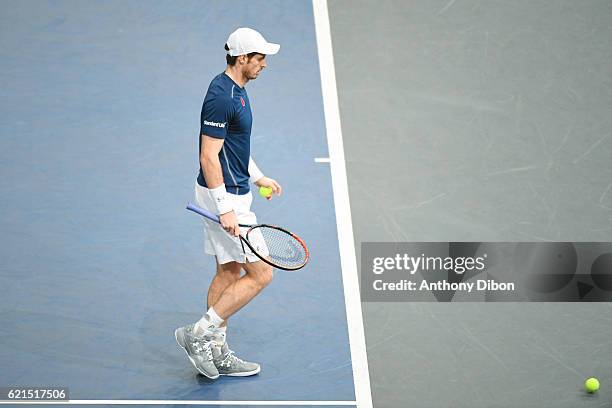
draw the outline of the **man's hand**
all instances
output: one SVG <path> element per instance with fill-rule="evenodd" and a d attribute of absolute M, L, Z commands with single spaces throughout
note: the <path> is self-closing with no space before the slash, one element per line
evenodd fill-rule
<path fill-rule="evenodd" d="M 282 188 L 279 183 L 275 180 L 264 176 L 257 180 L 255 183 L 258 187 L 267 187 L 272 189 L 273 193 L 279 196 L 282 194 Z M 266 198 L 268 199 L 266 200 L 270 200 L 272 199 L 272 195 Z"/>
<path fill-rule="evenodd" d="M 234 211 L 230 211 L 230 212 L 220 215 L 220 221 L 222 226 L 227 232 L 233 236 L 238 237 L 240 232 L 240 228 L 238 224 L 237 218 Z"/>

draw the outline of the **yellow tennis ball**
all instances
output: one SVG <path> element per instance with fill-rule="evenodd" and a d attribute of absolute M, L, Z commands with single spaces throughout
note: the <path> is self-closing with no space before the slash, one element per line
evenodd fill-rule
<path fill-rule="evenodd" d="M 272 195 L 273 191 L 272 188 L 263 186 L 259 188 L 259 193 L 261 196 L 266 198 Z"/>
<path fill-rule="evenodd" d="M 589 378 L 586 380 L 584 385 L 587 392 L 592 393 L 593 393 L 599 390 L 600 384 L 597 378 Z"/>

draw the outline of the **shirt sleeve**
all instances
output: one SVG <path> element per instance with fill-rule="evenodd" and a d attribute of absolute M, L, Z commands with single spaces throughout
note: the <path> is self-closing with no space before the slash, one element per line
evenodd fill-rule
<path fill-rule="evenodd" d="M 203 105 L 201 117 L 201 134 L 221 139 L 226 138 L 228 124 L 232 118 L 233 112 L 233 104 L 231 98 L 219 97 L 219 96 L 205 101 Z"/>

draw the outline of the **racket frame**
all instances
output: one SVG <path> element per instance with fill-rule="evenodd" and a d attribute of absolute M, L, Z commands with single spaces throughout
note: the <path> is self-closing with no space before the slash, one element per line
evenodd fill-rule
<path fill-rule="evenodd" d="M 243 237 L 241 232 L 239 236 L 241 240 L 241 244 L 246 244 L 249 249 L 261 260 L 272 267 L 288 271 L 294 271 L 300 269 L 305 266 L 309 259 L 309 250 L 305 243 L 300 237 L 285 229 L 274 225 L 264 224 L 238 224 L 240 227 L 249 228 Z M 250 232 L 255 229 L 261 227 L 276 229 L 289 235 L 297 241 L 303 248 L 305 252 L 305 258 L 303 263 L 299 266 L 290 268 L 278 265 L 270 261 L 256 251 L 247 238 Z M 220 217 L 217 215 L 190 202 L 186 205 L 186 209 L 194 212 L 210 220 L 220 224 Z M 243 248 L 243 253 L 244 252 L 244 245 Z"/>

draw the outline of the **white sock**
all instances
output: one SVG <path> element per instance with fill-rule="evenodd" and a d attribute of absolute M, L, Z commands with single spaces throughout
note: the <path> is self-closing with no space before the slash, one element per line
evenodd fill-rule
<path fill-rule="evenodd" d="M 211 334 L 220 327 L 224 320 L 216 313 L 212 307 L 211 307 L 195 325 L 194 328 L 194 332 L 199 335 L 206 334 Z"/>

